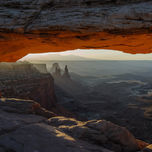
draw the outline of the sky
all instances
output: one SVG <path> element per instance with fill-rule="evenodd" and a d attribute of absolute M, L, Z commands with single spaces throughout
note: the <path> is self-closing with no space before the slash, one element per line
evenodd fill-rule
<path fill-rule="evenodd" d="M 61 52 L 54 52 L 39 54 L 29 54 L 21 59 L 20 59 L 21 61 L 26 60 L 30 60 L 34 59 L 41 60 L 41 59 L 46 60 L 63 60 L 61 59 L 66 60 L 70 58 L 73 60 L 75 59 L 79 59 L 79 57 L 81 57 L 80 59 L 86 58 L 87 59 L 104 60 L 152 60 L 152 53 L 146 54 L 132 54 L 126 53 L 119 51 L 114 50 L 96 49 L 75 49 L 77 50 L 72 50 Z"/>

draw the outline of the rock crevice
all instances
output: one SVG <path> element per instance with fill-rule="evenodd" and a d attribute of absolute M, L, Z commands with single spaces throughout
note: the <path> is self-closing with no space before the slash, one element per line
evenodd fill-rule
<path fill-rule="evenodd" d="M 37 151 L 50 152 L 50 150 L 56 152 L 72 152 L 70 151 L 77 152 L 90 152 L 94 151 L 99 152 L 115 152 L 113 151 L 122 152 L 135 152 L 139 150 L 145 150 L 150 148 L 150 145 L 142 141 L 137 140 L 128 130 L 124 128 L 107 121 L 103 120 L 94 120 L 85 122 L 77 121 L 76 119 L 63 117 L 64 116 L 56 116 L 50 115 L 49 119 L 45 117 L 36 115 L 34 110 L 30 107 L 36 104 L 34 101 L 15 99 L 8 99 L 0 99 L 0 132 L 6 132 L 2 129 L 9 130 L 7 133 L 0 134 L 0 151 L 3 152 L 9 151 L 16 152 L 27 151 L 25 152 Z M 10 109 L 15 109 L 9 112 L 4 108 L 4 106 Z M 21 113 L 19 113 L 14 110 L 20 108 Z M 31 113 L 27 113 L 28 110 Z M 144 146 L 138 146 L 142 144 Z M 147 144 L 149 146 L 146 148 Z"/>

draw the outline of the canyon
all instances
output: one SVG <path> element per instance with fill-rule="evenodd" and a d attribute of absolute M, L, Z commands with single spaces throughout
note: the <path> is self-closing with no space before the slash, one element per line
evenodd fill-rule
<path fill-rule="evenodd" d="M 152 37 L 151 30 L 152 24 L 151 19 L 152 15 L 151 11 L 152 7 L 152 2 L 147 0 L 130 0 L 126 1 L 120 0 L 115 1 L 111 0 L 100 1 L 100 0 L 93 1 L 87 0 L 81 0 L 77 1 L 73 0 L 69 1 L 45 0 L 32 1 L 30 0 L 26 1 L 24 0 L 20 1 L 16 0 L 11 1 L 9 0 L 1 0 L 0 5 L 0 61 L 15 61 L 28 54 L 29 53 L 39 53 L 71 50 L 79 48 L 84 49 L 94 48 L 95 49 L 110 49 L 123 51 L 129 53 L 152 53 L 151 35 Z"/>
<path fill-rule="evenodd" d="M 48 110 L 54 111 L 55 113 L 65 115 L 69 115 L 69 113 L 57 104 L 57 101 L 54 89 L 54 80 L 52 76 L 48 73 L 40 73 L 38 70 L 39 65 L 42 70 L 42 66 L 37 64 L 37 66 L 36 64 L 37 70 L 34 65 L 27 63 L 0 63 L 0 90 L 2 97 L 10 98 L 14 98 L 34 100 L 35 101 Z"/>
<path fill-rule="evenodd" d="M 151 93 L 152 83 L 151 79 L 152 75 L 151 61 L 58 61 L 58 65 L 63 73 L 64 66 L 67 65 L 69 70 L 70 78 L 66 79 L 59 74 L 53 75 L 55 82 L 55 90 L 59 104 L 66 108 L 68 110 L 75 114 L 76 118 L 79 120 L 85 121 L 95 119 L 99 120 L 104 119 L 120 125 L 126 128 L 132 132 L 136 138 L 143 140 L 151 144 L 152 138 L 151 139 L 152 129 L 151 131 L 152 123 L 151 124 L 152 117 L 152 98 Z M 47 69 L 53 69 L 48 65 L 52 65 L 50 60 L 50 62 L 46 62 L 49 68 Z"/>
<path fill-rule="evenodd" d="M 99 73 L 100 77 L 87 75 L 82 76 L 74 72 L 69 72 L 69 64 L 64 70 L 56 68 L 54 73 L 48 70 L 45 64 L 33 64 L 26 62 L 13 62 L 30 53 L 39 53 L 64 51 L 76 49 L 111 49 L 133 54 L 140 53 L 152 53 L 152 45 L 151 41 L 152 33 L 152 0 L 62 0 L 1 0 L 0 3 L 0 100 L 0 152 L 50 152 L 50 150 L 54 152 L 147 152 L 152 152 L 151 137 L 152 116 L 151 99 L 150 92 L 152 87 L 151 76 L 151 66 L 146 67 L 147 69 L 142 74 L 137 71 L 137 75 L 131 73 L 116 75 L 112 74 L 104 75 L 108 70 L 103 68 Z M 116 70 L 112 69 L 114 73 L 117 72 L 118 65 L 123 66 L 118 62 Z M 89 83 L 83 87 L 82 82 Z M 92 79 L 94 84 L 97 83 L 97 85 L 92 86 Z M 86 67 L 78 66 L 78 69 Z M 92 68 L 94 72 L 97 68 Z M 86 71 L 91 68 L 85 68 Z M 79 64 L 85 65 L 80 62 Z M 102 73 L 102 78 L 100 72 Z"/>
<path fill-rule="evenodd" d="M 33 64 L 26 62 L 6 63 L 2 62 L 0 65 L 0 90 L 1 94 L 0 103 L 0 152 L 17 152 L 24 151 L 29 152 L 33 151 L 42 152 L 48 152 L 52 150 L 55 152 L 59 152 L 63 151 L 68 152 L 74 151 L 75 152 L 94 152 L 92 151 L 101 152 L 142 152 L 151 151 L 151 146 L 150 142 L 141 140 L 141 136 L 140 133 L 135 136 L 123 125 L 122 127 L 110 121 L 102 119 L 92 119 L 86 120 L 84 116 L 81 117 L 82 111 L 87 114 L 89 113 L 95 117 L 95 114 L 91 113 L 82 107 L 81 106 L 83 103 L 76 102 L 70 107 L 65 107 L 71 103 L 67 100 L 71 100 L 70 95 L 74 94 L 79 100 L 79 93 L 86 93 L 86 88 L 82 86 L 78 82 L 73 80 L 73 73 L 70 73 L 67 64 L 64 69 L 64 70 L 60 68 L 59 64 L 55 63 L 53 65 L 50 69 L 52 73 L 46 72 L 45 64 Z M 67 93 L 65 90 L 71 92 L 64 102 Z M 147 133 L 151 132 L 146 130 L 145 139 L 148 139 Z M 104 111 L 98 106 L 104 118 Z M 62 91 L 62 94 L 58 92 L 59 86 Z M 91 99 L 91 94 L 85 94 Z M 135 123 L 139 124 L 140 119 Z M 113 110 L 109 112 L 113 115 Z M 108 109 L 107 111 L 107 119 L 108 117 Z M 144 120 L 142 124 L 146 124 Z M 136 138 L 139 134 L 140 138 Z M 84 104 L 87 102 L 84 99 Z M 96 113 L 98 110 L 96 107 Z M 105 100 L 101 100 L 101 102 Z"/>

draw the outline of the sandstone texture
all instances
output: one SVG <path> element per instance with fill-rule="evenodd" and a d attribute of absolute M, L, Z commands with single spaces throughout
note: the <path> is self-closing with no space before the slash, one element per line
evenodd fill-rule
<path fill-rule="evenodd" d="M 152 52 L 151 47 L 151 30 L 152 24 L 151 20 L 152 16 L 152 2 L 143 0 L 126 0 L 128 1 L 120 0 L 76 0 L 34 0 L 1 0 L 0 3 L 0 54 L 0 61 L 15 61 L 29 53 L 51 52 L 58 51 L 62 51 L 79 48 L 84 49 L 92 48 L 95 49 L 110 49 L 119 50 L 130 53 L 148 53 Z"/>
<path fill-rule="evenodd" d="M 0 86 L 0 90 L 2 94 L 2 96 L 11 98 L 18 97 L 16 98 L 28 99 L 32 99 L 36 101 L 41 104 L 41 105 L 47 109 L 51 109 L 51 108 L 56 106 L 56 98 L 54 90 L 54 81 L 51 75 L 47 73 L 46 74 L 42 73 L 39 72 L 32 64 L 26 63 L 0 63 L 0 80 L 1 85 Z"/>
<path fill-rule="evenodd" d="M 65 132 L 71 136 L 75 138 L 76 138 L 87 141 L 94 144 L 101 145 L 107 148 L 117 152 L 126 151 L 136 151 L 140 149 L 141 147 L 140 148 L 141 143 L 143 144 L 142 148 L 146 146 L 147 144 L 143 142 L 136 139 L 135 138 L 126 128 L 122 127 L 121 127 L 110 122 L 105 120 L 93 120 L 85 122 L 77 121 L 73 119 L 62 117 L 55 117 L 48 119 L 48 124 L 53 125 L 57 127 L 58 126 L 60 130 L 64 131 Z"/>
<path fill-rule="evenodd" d="M 103 120 L 94 120 L 86 122 L 77 121 L 75 119 L 58 116 L 56 117 L 50 115 L 50 118 L 45 117 L 42 115 L 37 115 L 33 109 L 30 107 L 38 103 L 30 100 L 26 100 L 5 98 L 1 98 L 0 101 L 0 151 L 3 152 L 9 151 L 10 152 L 19 152 L 23 151 L 28 152 L 51 152 L 49 151 L 58 152 L 95 152 L 108 152 L 117 151 L 115 152 L 124 151 L 136 151 L 141 150 L 136 139 L 129 131 L 122 127 L 116 125 L 110 122 Z M 144 143 L 145 148 L 148 144 Z M 42 108 L 43 110 L 48 111 Z"/>
<path fill-rule="evenodd" d="M 43 114 L 47 116 L 48 114 L 43 111 L 39 109 L 40 105 L 44 108 L 48 110 L 54 111 L 55 113 L 64 115 L 68 116 L 72 116 L 72 114 L 66 111 L 62 106 L 58 105 L 55 92 L 54 85 L 54 80 L 50 73 L 40 73 L 42 65 L 38 66 L 39 65 L 35 65 L 28 63 L 20 62 L 18 63 L 0 63 L 0 93 L 2 97 L 12 98 L 16 98 L 37 101 L 35 102 L 39 103 L 32 108 L 38 109 L 38 112 Z M 40 71 L 37 70 L 40 69 Z M 20 109 L 15 109 L 18 110 Z"/>
<path fill-rule="evenodd" d="M 68 30 L 77 31 L 91 30 L 95 31 L 108 30 L 118 30 L 123 29 L 121 30 L 144 28 L 150 28 L 152 25 L 151 19 L 152 15 L 151 11 L 152 7 L 152 2 L 136 1 L 127 1 L 119 0 L 121 1 L 105 0 L 97 0 L 93 1 L 89 0 L 66 0 L 68 1 L 60 0 L 34 0 L 36 1 L 30 0 L 21 0 L 23 1 L 17 0 L 1 0 L 0 4 L 1 8 L 0 17 L 0 28 L 2 31 L 6 29 L 6 30 L 15 31 L 20 33 L 41 30 Z"/>

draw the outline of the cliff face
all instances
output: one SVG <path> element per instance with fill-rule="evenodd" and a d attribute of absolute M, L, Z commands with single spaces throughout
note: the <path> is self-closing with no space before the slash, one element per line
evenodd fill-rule
<path fill-rule="evenodd" d="M 13 98 L 32 99 L 36 101 L 42 105 L 42 107 L 44 107 L 47 109 L 55 109 L 57 103 L 55 94 L 54 89 L 54 81 L 51 75 L 49 74 L 43 74 L 38 71 L 31 64 L 11 63 L 5 64 L 7 63 L 1 63 L 0 66 L 0 81 L 1 85 L 0 86 L 0 90 L 2 94 L 2 96 L 7 97 Z"/>
<path fill-rule="evenodd" d="M 151 52 L 151 31 L 152 23 L 151 21 L 152 15 L 151 11 L 152 7 L 152 1 L 136 0 L 130 0 L 126 1 L 120 0 L 106 0 L 102 1 L 98 0 L 93 1 L 89 0 L 81 0 L 77 1 L 73 0 L 69 0 L 65 1 L 61 0 L 57 1 L 41 0 L 36 1 L 28 0 L 21 0 L 23 1 L 15 0 L 12 1 L 8 0 L 2 0 L 0 3 L 1 12 L 0 13 L 0 52 L 0 61 L 12 61 L 20 58 L 28 53 L 37 52 L 61 51 L 79 48 L 85 49 L 90 48 L 100 49 L 99 48 L 120 50 L 131 53 L 147 53 Z"/>

